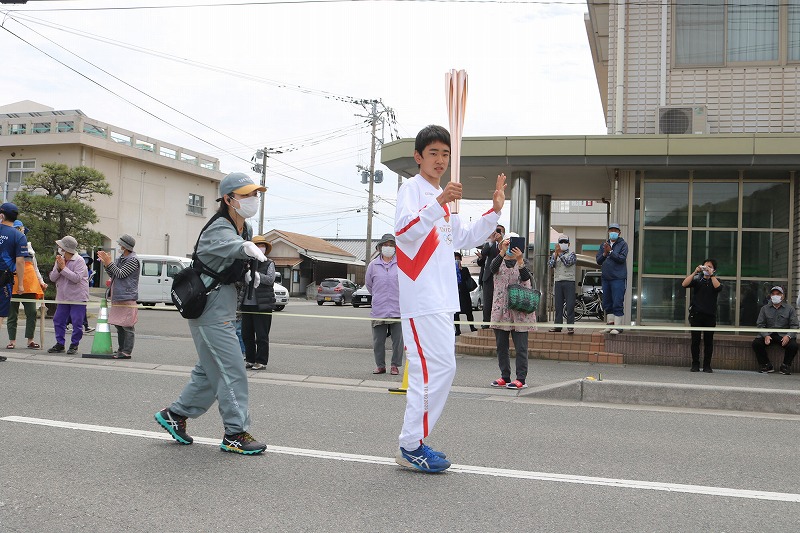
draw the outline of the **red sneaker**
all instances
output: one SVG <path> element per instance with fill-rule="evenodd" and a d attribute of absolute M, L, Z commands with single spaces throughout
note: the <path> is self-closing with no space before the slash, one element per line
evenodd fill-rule
<path fill-rule="evenodd" d="M 390 370 L 390 374 L 393 375 L 398 375 L 399 373 L 399 369 L 397 366 L 393 365 L 392 365 Z"/>
<path fill-rule="evenodd" d="M 499 388 L 503 388 L 507 386 L 507 382 L 502 378 L 499 378 L 491 383 L 491 386 L 494 387 Z"/>
<path fill-rule="evenodd" d="M 371 373 L 376 374 L 385 374 L 386 372 L 386 368 L 384 367 L 378 367 Z"/>

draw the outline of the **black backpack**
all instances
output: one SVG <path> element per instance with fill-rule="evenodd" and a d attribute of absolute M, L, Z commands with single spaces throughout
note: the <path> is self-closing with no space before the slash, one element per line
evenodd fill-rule
<path fill-rule="evenodd" d="M 197 258 L 197 247 L 203 232 L 221 215 L 215 214 L 201 231 L 193 251 L 192 262 L 190 266 L 180 271 L 174 275 L 171 292 L 171 299 L 183 318 L 196 319 L 203 313 L 206 303 L 208 294 L 214 290 L 221 284 L 230 284 L 241 278 L 244 272 L 247 262 L 243 260 L 237 260 L 222 272 L 218 273 L 210 269 Z M 209 276 L 215 280 L 210 287 L 206 287 L 200 276 L 201 273 Z"/>

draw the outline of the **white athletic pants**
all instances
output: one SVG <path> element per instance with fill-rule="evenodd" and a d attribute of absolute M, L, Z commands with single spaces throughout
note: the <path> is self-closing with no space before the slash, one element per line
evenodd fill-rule
<path fill-rule="evenodd" d="M 455 340 L 452 313 L 442 313 L 402 320 L 403 337 L 407 351 L 408 369 L 408 380 L 407 401 L 403 425 L 399 438 L 399 445 L 407 450 L 413 450 L 419 447 L 421 441 L 431 432 L 445 405 L 456 370 L 455 353 Z"/>

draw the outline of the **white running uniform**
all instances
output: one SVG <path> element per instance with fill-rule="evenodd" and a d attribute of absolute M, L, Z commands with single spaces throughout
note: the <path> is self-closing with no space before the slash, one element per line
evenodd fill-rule
<path fill-rule="evenodd" d="M 399 272 L 399 294 L 403 333 L 409 362 L 409 384 L 404 422 L 400 437 L 400 446 L 409 451 L 416 449 L 433 428 L 444 407 L 455 373 L 455 341 L 452 314 L 460 309 L 455 268 L 454 250 L 472 248 L 482 244 L 496 227 L 500 216 L 491 209 L 472 224 L 462 222 L 458 215 L 451 215 L 446 207 L 441 206 L 436 199 L 442 192 L 441 187 L 434 187 L 419 174 L 404 183 L 398 192 L 395 220 L 396 249 Z"/>

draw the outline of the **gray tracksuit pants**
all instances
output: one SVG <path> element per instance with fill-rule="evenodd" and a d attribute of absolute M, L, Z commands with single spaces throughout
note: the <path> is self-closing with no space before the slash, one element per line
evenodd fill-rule
<path fill-rule="evenodd" d="M 190 330 L 194 340 L 199 359 L 191 374 L 190 380 L 184 388 L 177 401 L 170 406 L 170 410 L 179 415 L 195 418 L 203 414 L 217 401 L 226 434 L 230 435 L 248 430 L 250 423 L 248 404 L 248 390 L 247 377 L 238 339 L 233 321 L 206 325 L 197 325 L 190 322 Z"/>

